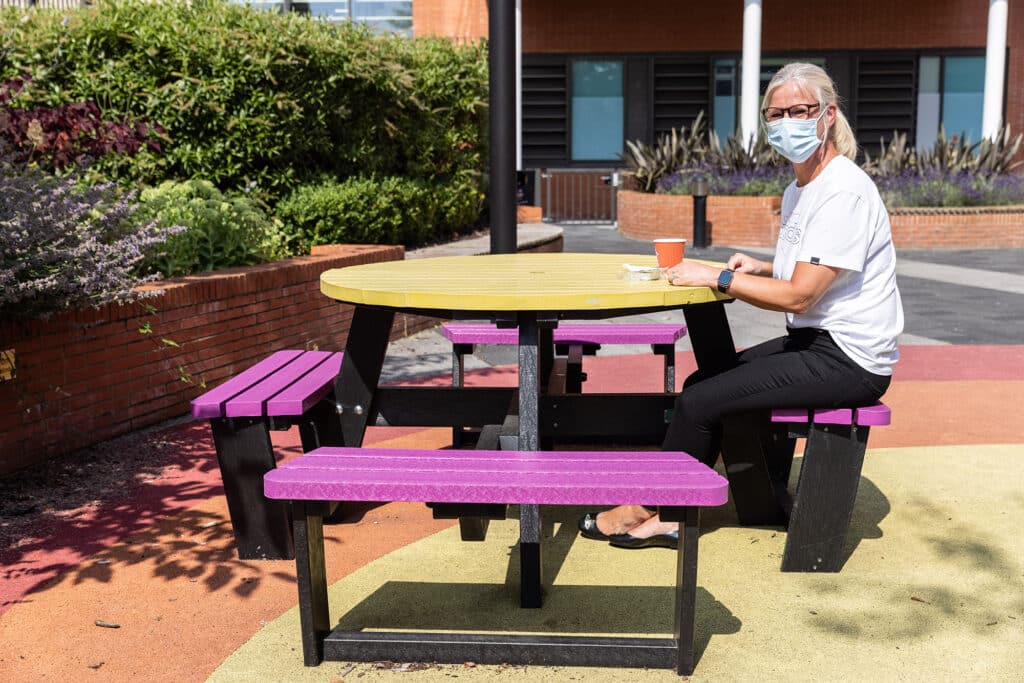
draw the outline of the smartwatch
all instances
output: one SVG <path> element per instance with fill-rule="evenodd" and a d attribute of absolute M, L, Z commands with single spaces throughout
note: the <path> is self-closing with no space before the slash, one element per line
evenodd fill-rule
<path fill-rule="evenodd" d="M 724 269 L 720 274 L 717 281 L 717 288 L 719 292 L 726 293 L 731 285 L 734 275 L 734 270 L 728 269 Z"/>

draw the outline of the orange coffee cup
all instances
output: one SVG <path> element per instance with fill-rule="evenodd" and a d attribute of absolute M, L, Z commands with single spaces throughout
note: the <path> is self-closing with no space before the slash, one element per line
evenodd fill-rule
<path fill-rule="evenodd" d="M 687 241 L 686 239 L 676 238 L 662 238 L 653 240 L 659 268 L 668 268 L 678 264 L 683 260 Z"/>

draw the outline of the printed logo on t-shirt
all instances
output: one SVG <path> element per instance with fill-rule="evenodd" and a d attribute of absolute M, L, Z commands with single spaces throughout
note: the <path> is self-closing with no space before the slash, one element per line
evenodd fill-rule
<path fill-rule="evenodd" d="M 780 228 L 779 239 L 787 242 L 791 244 L 798 244 L 801 238 L 802 232 L 799 219 L 799 213 L 794 210 L 789 216 L 785 222 Z"/>

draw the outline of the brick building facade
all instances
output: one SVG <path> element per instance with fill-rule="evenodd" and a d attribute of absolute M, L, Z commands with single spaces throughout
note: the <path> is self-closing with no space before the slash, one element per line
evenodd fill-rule
<path fill-rule="evenodd" d="M 744 0 L 709 3 L 682 3 L 675 0 L 557 0 L 521 0 L 523 168 L 613 165 L 625 139 L 650 141 L 669 128 L 690 124 L 702 110 L 722 138 L 738 126 L 744 15 Z M 981 107 L 989 21 L 990 0 L 865 0 L 861 2 L 825 3 L 808 0 L 775 0 L 764 3 L 760 34 L 761 84 L 784 62 L 796 59 L 820 62 L 833 75 L 861 145 L 870 149 L 896 130 L 906 134 L 910 143 L 929 147 L 942 124 L 949 136 L 964 131 L 976 141 L 981 137 Z M 440 35 L 466 42 L 487 35 L 487 0 L 413 0 L 413 35 Z M 1024 6 L 1010 1 L 1006 8 L 1006 53 L 1002 119 L 1016 132 L 1024 131 L 1024 88 L 1015 85 L 1024 81 Z M 612 138 L 610 146 L 593 143 Z"/>

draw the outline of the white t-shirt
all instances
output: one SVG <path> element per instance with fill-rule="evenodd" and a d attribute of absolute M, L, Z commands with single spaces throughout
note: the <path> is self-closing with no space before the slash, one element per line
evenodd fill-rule
<path fill-rule="evenodd" d="M 799 188 L 795 181 L 786 188 L 782 202 L 782 219 L 773 265 L 773 277 L 790 280 L 798 260 L 843 269 L 824 295 L 804 314 L 787 313 L 787 326 L 795 328 L 812 327 L 827 330 L 841 349 L 862 368 L 879 375 L 890 375 L 899 355 L 896 339 L 903 329 L 904 317 L 895 271 L 895 254 L 888 215 L 875 185 L 857 165 L 843 155 L 831 160 L 818 176 L 805 186 Z"/>

